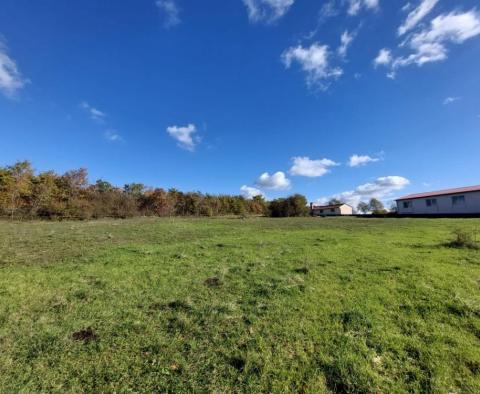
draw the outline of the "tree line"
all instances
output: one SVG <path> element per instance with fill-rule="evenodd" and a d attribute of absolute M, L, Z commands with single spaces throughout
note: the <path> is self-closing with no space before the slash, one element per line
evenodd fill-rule
<path fill-rule="evenodd" d="M 197 192 L 183 192 L 176 189 L 151 188 L 139 183 L 129 183 L 120 188 L 105 180 L 99 179 L 94 184 L 89 183 L 87 170 L 83 168 L 60 174 L 50 171 L 35 173 L 29 161 L 21 161 L 9 166 L 0 167 L 0 216 L 15 219 L 32 219 L 37 218 L 57 220 L 70 219 L 126 218 L 137 216 L 190 216 L 261 215 L 273 217 L 286 217 L 307 216 L 310 212 L 305 196 L 298 194 L 283 198 L 267 201 L 261 196 L 256 196 L 250 199 L 237 195 L 214 195 Z M 367 203 L 361 201 L 356 210 L 362 213 L 386 214 L 388 212 L 379 200 L 373 198 Z M 344 202 L 337 199 L 331 199 L 328 204 L 338 204 Z"/>
<path fill-rule="evenodd" d="M 264 215 L 276 217 L 283 216 L 303 216 L 308 215 L 307 199 L 303 196 L 297 195 L 268 202 L 261 196 L 255 196 L 251 200 L 239 195 L 213 195 L 196 192 L 183 192 L 176 189 L 150 188 L 140 183 L 130 183 L 121 188 L 115 186 L 105 180 L 99 179 L 94 184 L 89 183 L 87 170 L 82 168 L 61 174 L 50 171 L 35 173 L 29 161 L 21 161 L 9 166 L 0 167 L 0 216 L 16 219 L 32 219 L 37 218 L 57 220 L 70 219 L 126 218 L 137 216 L 210 216 L 233 215 Z"/>

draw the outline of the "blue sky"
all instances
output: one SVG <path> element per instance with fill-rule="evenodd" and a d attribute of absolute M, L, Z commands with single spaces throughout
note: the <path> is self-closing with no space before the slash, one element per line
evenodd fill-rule
<path fill-rule="evenodd" d="M 429 0 L 396 1 L 376 0 L 307 1 L 303 0 L 129 0 L 109 1 L 87 0 L 79 2 L 3 0 L 0 18 L 0 166 L 28 158 L 38 171 L 52 169 L 61 172 L 74 168 L 88 167 L 91 182 L 101 177 L 119 185 L 135 181 L 151 186 L 247 195 L 261 192 L 272 198 L 298 192 L 306 195 L 310 201 L 338 196 L 353 203 L 375 196 L 387 201 L 405 193 L 480 183 L 480 11 L 477 1 Z"/>

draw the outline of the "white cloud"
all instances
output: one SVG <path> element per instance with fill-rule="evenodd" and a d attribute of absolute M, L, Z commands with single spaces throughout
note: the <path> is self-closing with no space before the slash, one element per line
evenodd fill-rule
<path fill-rule="evenodd" d="M 414 28 L 427 14 L 431 12 L 439 0 L 421 0 L 419 6 L 410 12 L 407 17 L 404 23 L 399 27 L 398 32 L 399 37 Z"/>
<path fill-rule="evenodd" d="M 348 13 L 348 14 L 353 16 L 358 14 L 362 8 L 371 9 L 377 9 L 379 5 L 379 0 L 349 0 Z"/>
<path fill-rule="evenodd" d="M 376 67 L 380 65 L 387 65 L 391 63 L 392 61 L 392 55 L 390 50 L 386 48 L 382 48 L 379 52 L 377 56 L 374 60 L 374 63 L 375 67 Z"/>
<path fill-rule="evenodd" d="M 387 176 L 378 178 L 372 183 L 368 183 L 361 185 L 356 188 L 356 192 L 364 196 L 378 196 L 382 197 L 387 195 L 395 191 L 400 190 L 407 186 L 410 183 L 408 179 L 400 176 Z"/>
<path fill-rule="evenodd" d="M 289 189 L 291 184 L 290 180 L 286 178 L 285 173 L 280 171 L 271 175 L 267 172 L 264 173 L 257 179 L 256 184 L 257 187 L 266 189 L 283 190 Z"/>
<path fill-rule="evenodd" d="M 410 55 L 396 58 L 392 63 L 390 73 L 394 75 L 398 68 L 408 66 L 413 64 L 420 66 L 428 63 L 446 60 L 448 56 L 447 43 L 460 44 L 467 40 L 480 34 L 480 16 L 477 11 L 472 10 L 464 13 L 452 13 L 440 15 L 433 19 L 428 27 L 421 31 L 409 37 L 405 44 L 413 51 Z"/>
<path fill-rule="evenodd" d="M 356 207 L 360 201 L 368 200 L 372 198 L 376 198 L 382 200 L 392 195 L 396 191 L 401 190 L 411 183 L 409 180 L 400 176 L 387 176 L 383 177 L 379 177 L 373 182 L 360 185 L 354 190 L 344 192 L 328 197 L 320 198 L 318 201 L 322 203 L 332 198 L 338 199 Z"/>
<path fill-rule="evenodd" d="M 342 8 L 345 4 L 345 0 L 324 0 L 323 5 L 322 5 L 318 14 L 317 22 L 315 28 L 303 37 L 309 41 L 313 39 L 317 34 L 324 23 L 329 19 L 337 16 L 341 14 Z"/>
<path fill-rule="evenodd" d="M 380 161 L 380 158 L 377 158 L 366 155 L 357 155 L 355 154 L 350 157 L 348 164 L 348 166 L 352 167 L 356 167 L 363 166 L 367 164 L 372 162 L 376 162 Z"/>
<path fill-rule="evenodd" d="M 448 97 L 443 101 L 443 105 L 447 105 L 455 102 L 461 100 L 461 97 Z"/>
<path fill-rule="evenodd" d="M 312 160 L 307 157 L 293 157 L 293 164 L 290 170 L 290 174 L 295 176 L 316 177 L 320 177 L 326 174 L 330 171 L 330 167 L 337 166 L 338 164 L 331 160 L 327 159 Z"/>
<path fill-rule="evenodd" d="M 307 84 L 311 87 L 315 86 L 323 90 L 327 89 L 331 79 L 336 79 L 342 75 L 343 71 L 341 68 L 336 67 L 334 68 L 329 65 L 329 49 L 327 45 L 322 45 L 318 42 L 313 44 L 309 47 L 303 47 L 299 45 L 296 47 L 291 47 L 284 51 L 281 57 L 286 68 L 290 68 L 293 62 L 297 62 L 301 68 L 307 75 Z"/>
<path fill-rule="evenodd" d="M 7 98 L 14 99 L 19 91 L 28 83 L 28 80 L 24 79 L 21 74 L 19 70 L 15 61 L 8 55 L 8 51 L 6 45 L 0 38 L 0 90 Z"/>
<path fill-rule="evenodd" d="M 124 142 L 124 139 L 119 135 L 117 131 L 113 129 L 108 129 L 110 130 L 105 131 L 104 135 L 105 139 L 111 142 Z"/>
<path fill-rule="evenodd" d="M 320 22 L 322 22 L 329 18 L 336 16 L 340 13 L 335 0 L 330 0 L 326 2 L 325 2 L 321 8 L 320 11 L 319 16 Z"/>
<path fill-rule="evenodd" d="M 100 122 L 104 121 L 107 115 L 103 112 L 91 106 L 88 102 L 84 101 L 80 103 L 80 108 L 84 109 L 88 114 L 92 120 L 98 121 Z"/>
<path fill-rule="evenodd" d="M 373 9 L 374 9 L 378 8 L 379 4 L 379 0 L 364 0 L 364 1 L 366 8 Z"/>
<path fill-rule="evenodd" d="M 353 16 L 359 14 L 362 9 L 369 10 L 377 10 L 379 7 L 379 0 L 325 0 L 320 10 L 319 18 L 321 23 L 327 19 L 338 15 L 342 12 L 345 5 L 348 15 Z"/>
<path fill-rule="evenodd" d="M 387 78 L 392 79 L 392 80 L 396 78 L 396 74 L 395 71 L 390 71 L 392 72 L 389 72 L 386 74 Z"/>
<path fill-rule="evenodd" d="M 173 27 L 181 23 L 179 15 L 180 11 L 177 5 L 174 0 L 157 0 L 156 5 L 165 16 L 164 27 L 169 28 Z"/>
<path fill-rule="evenodd" d="M 342 34 L 340 39 L 341 43 L 340 47 L 338 49 L 338 53 L 341 57 L 345 57 L 347 53 L 348 49 L 355 37 L 355 33 L 349 33 L 347 29 Z"/>
<path fill-rule="evenodd" d="M 254 187 L 246 186 L 248 185 L 244 185 L 240 188 L 241 194 L 241 195 L 248 199 L 251 199 L 256 196 L 261 196 L 265 198 L 265 194 L 260 190 Z"/>
<path fill-rule="evenodd" d="M 167 127 L 167 133 L 178 142 L 178 144 L 180 147 L 189 151 L 194 151 L 198 139 L 193 138 L 197 130 L 195 124 L 190 124 L 186 126 L 173 126 Z"/>
<path fill-rule="evenodd" d="M 348 14 L 351 15 L 356 15 L 360 11 L 362 4 L 361 0 L 350 0 L 348 11 Z"/>
<path fill-rule="evenodd" d="M 247 8 L 249 19 L 253 22 L 265 21 L 269 22 L 273 22 L 279 19 L 286 14 L 292 5 L 294 4 L 295 0 L 242 0 Z"/>
<path fill-rule="evenodd" d="M 413 7 L 411 3 L 409 2 L 408 2 L 400 9 L 404 12 L 407 12 L 408 11 Z"/>

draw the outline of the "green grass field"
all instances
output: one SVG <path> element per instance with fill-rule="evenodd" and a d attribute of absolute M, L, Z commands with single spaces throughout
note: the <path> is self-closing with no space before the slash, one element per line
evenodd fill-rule
<path fill-rule="evenodd" d="M 247 219 L 175 219 L 137 219 L 121 221 L 0 223 L 0 393 L 29 392 L 199 392 L 227 393 L 280 392 L 311 393 L 333 392 L 376 393 L 429 392 L 436 393 L 480 393 L 480 250 L 444 247 L 454 229 L 461 228 L 471 232 L 480 227 L 480 220 L 368 219 L 349 218 Z"/>

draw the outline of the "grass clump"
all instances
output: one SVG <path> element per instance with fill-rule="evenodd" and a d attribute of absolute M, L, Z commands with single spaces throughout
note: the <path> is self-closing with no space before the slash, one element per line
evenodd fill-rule
<path fill-rule="evenodd" d="M 453 231 L 453 240 L 452 240 L 446 244 L 448 247 L 455 248 L 476 249 L 480 249 L 480 243 L 476 239 L 476 233 L 474 234 L 470 233 L 465 230 L 461 229 L 457 229 Z"/>

